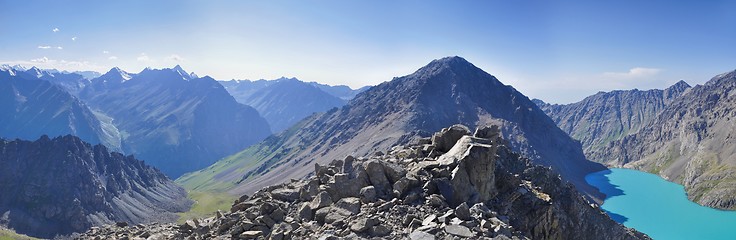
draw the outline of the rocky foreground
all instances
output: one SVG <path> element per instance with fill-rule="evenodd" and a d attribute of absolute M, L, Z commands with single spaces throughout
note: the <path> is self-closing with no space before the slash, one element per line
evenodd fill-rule
<path fill-rule="evenodd" d="M 393 147 L 387 154 L 377 152 L 368 157 L 356 158 L 349 156 L 343 160 L 336 160 L 326 166 L 316 165 L 314 175 L 305 180 L 293 180 L 289 183 L 264 188 L 251 196 L 241 196 L 227 213 L 218 212 L 211 218 L 190 220 L 183 224 L 160 224 L 129 226 L 125 224 L 93 229 L 77 237 L 84 239 L 338 239 L 611 239 L 649 239 L 646 235 L 612 221 L 601 209 L 591 204 L 557 174 L 548 168 L 534 165 L 508 148 L 495 126 L 479 128 L 472 136 L 465 126 L 455 125 L 413 145 Z"/>

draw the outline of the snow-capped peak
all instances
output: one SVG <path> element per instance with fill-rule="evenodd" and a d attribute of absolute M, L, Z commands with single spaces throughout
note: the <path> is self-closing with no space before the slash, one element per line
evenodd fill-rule
<path fill-rule="evenodd" d="M 0 71 L 2 71 L 9 72 L 7 73 L 11 76 L 16 76 L 15 70 L 14 70 L 12 66 L 5 64 L 1 65 L 0 66 Z"/>

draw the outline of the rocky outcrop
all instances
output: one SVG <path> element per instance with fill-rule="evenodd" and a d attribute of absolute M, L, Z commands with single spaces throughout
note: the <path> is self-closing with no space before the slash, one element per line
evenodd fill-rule
<path fill-rule="evenodd" d="M 449 57 L 432 61 L 412 74 L 394 79 L 373 87 L 357 96 L 344 107 L 313 115 L 287 130 L 220 161 L 207 168 L 179 178 L 177 182 L 189 189 L 200 191 L 226 191 L 233 195 L 250 194 L 263 187 L 283 182 L 288 179 L 305 177 L 314 170 L 310 167 L 315 163 L 325 165 L 332 159 L 341 159 L 348 155 L 363 156 L 428 137 L 446 127 L 455 124 L 462 124 L 471 128 L 489 124 L 498 125 L 505 138 L 509 140 L 511 148 L 538 164 L 553 168 L 587 195 L 601 200 L 604 196 L 584 181 L 586 174 L 606 169 L 603 165 L 586 160 L 579 143 L 558 128 L 552 120 L 524 95 L 460 57 Z M 450 149 L 451 143 L 437 143 L 438 151 Z"/>
<path fill-rule="evenodd" d="M 174 213 L 188 210 L 191 203 L 184 190 L 157 170 L 132 157 L 109 151 L 102 145 L 90 145 L 70 135 L 51 139 L 45 136 L 34 142 L 19 140 L 9 141 L 0 139 L 0 193 L 0 225 L 13 229 L 17 232 L 31 236 L 45 238 L 85 231 L 91 227 L 119 222 L 133 224 L 153 222 L 173 222 L 179 217 Z"/>
<path fill-rule="evenodd" d="M 582 143 L 585 154 L 589 160 L 608 163 L 603 159 L 597 157 L 605 154 L 609 151 L 606 147 L 611 142 L 619 140 L 628 135 L 636 133 L 659 114 L 677 98 L 692 88 L 685 81 L 680 81 L 675 84 L 663 90 L 656 89 L 643 91 L 635 89 L 631 90 L 618 90 L 610 92 L 600 92 L 575 103 L 563 105 L 545 103 L 535 98 L 535 103 L 564 131 L 574 138 Z"/>
<path fill-rule="evenodd" d="M 245 195 L 237 199 L 228 213 L 217 212 L 213 217 L 186 221 L 183 225 L 157 224 L 147 226 L 94 228 L 79 237 L 83 239 L 135 237 L 148 237 L 174 239 L 408 239 L 648 239 L 644 235 L 611 220 L 601 209 L 590 204 L 574 188 L 549 168 L 531 164 L 529 160 L 511 151 L 502 138 L 497 126 L 480 128 L 472 137 L 464 126 L 453 126 L 435 134 L 431 141 L 424 139 L 415 144 L 393 147 L 387 154 L 379 153 L 363 158 L 348 157 L 324 165 L 316 164 L 311 177 L 261 189 L 251 196 Z M 435 148 L 446 144 L 453 146 L 448 151 Z"/>

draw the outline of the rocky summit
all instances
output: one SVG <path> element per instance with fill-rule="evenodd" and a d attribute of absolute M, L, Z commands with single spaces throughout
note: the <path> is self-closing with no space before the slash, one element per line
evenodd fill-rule
<path fill-rule="evenodd" d="M 456 125 L 442 130 L 429 138 L 420 139 L 409 145 L 392 147 L 387 153 L 376 152 L 366 157 L 357 158 L 350 156 L 325 165 L 315 164 L 314 171 L 309 178 L 263 188 L 251 196 L 245 195 L 236 200 L 229 212 L 218 212 L 210 218 L 189 220 L 182 224 L 158 224 L 134 226 L 109 226 L 93 229 L 78 237 L 85 239 L 151 238 L 156 239 L 592 239 L 647 239 L 648 237 L 613 221 L 599 208 L 589 202 L 549 167 L 535 165 L 509 148 L 497 126 L 480 127 L 472 135 L 466 126 Z"/>

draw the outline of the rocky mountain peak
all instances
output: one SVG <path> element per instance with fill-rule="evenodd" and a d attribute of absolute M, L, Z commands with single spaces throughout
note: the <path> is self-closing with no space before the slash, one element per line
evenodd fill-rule
<path fill-rule="evenodd" d="M 123 70 L 117 67 L 114 67 L 111 69 L 106 73 L 99 77 L 99 78 L 104 80 L 106 81 L 121 82 L 129 80 L 132 78 L 130 74 Z"/>
<path fill-rule="evenodd" d="M 715 76 L 704 85 L 718 85 L 723 84 L 726 82 L 736 82 L 736 70 L 724 73 Z"/>

